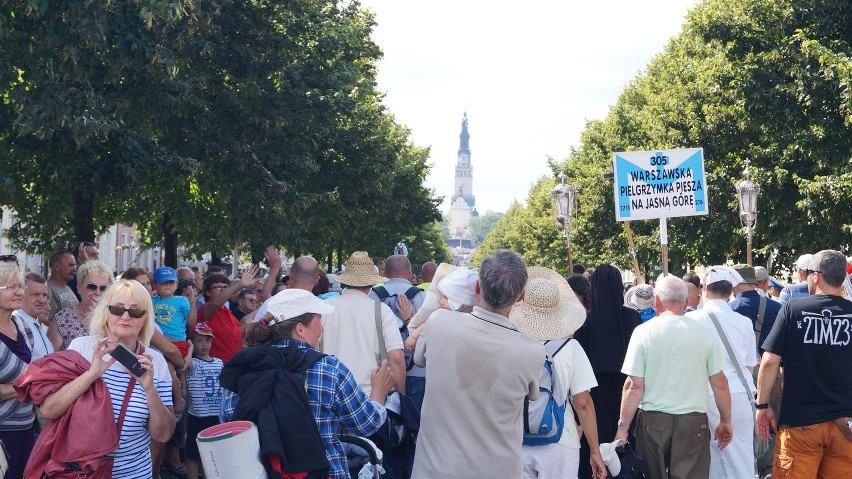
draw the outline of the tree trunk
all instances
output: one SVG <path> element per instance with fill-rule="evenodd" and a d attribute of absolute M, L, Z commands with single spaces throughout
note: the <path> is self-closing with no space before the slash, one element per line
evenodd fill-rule
<path fill-rule="evenodd" d="M 337 270 L 339 273 L 342 269 L 343 263 L 343 247 L 341 243 L 339 246 L 338 244 L 337 255 Z"/>
<path fill-rule="evenodd" d="M 330 250 L 327 256 L 327 267 L 326 272 L 329 274 L 333 272 L 333 257 L 334 253 L 333 250 Z"/>
<path fill-rule="evenodd" d="M 173 268 L 177 268 L 177 254 L 178 238 L 171 221 L 170 215 L 167 213 L 163 215 L 162 228 L 164 239 L 164 265 L 169 266 Z"/>
<path fill-rule="evenodd" d="M 94 196 L 91 194 L 84 194 L 76 190 L 72 190 L 72 196 L 74 220 L 74 231 L 77 242 L 86 241 L 95 242 L 93 218 L 94 208 Z"/>

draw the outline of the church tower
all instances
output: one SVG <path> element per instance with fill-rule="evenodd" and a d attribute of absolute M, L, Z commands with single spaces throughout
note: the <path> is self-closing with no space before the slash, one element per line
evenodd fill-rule
<path fill-rule="evenodd" d="M 469 224 L 472 217 L 478 216 L 475 206 L 475 199 L 472 189 L 472 167 L 470 159 L 471 152 L 469 146 L 468 119 L 465 111 L 462 121 L 462 127 L 460 135 L 460 145 L 457 162 L 455 169 L 455 188 L 451 200 L 451 205 L 449 215 L 449 229 L 451 238 L 466 241 L 460 244 L 470 245 L 470 237 Z"/>
<path fill-rule="evenodd" d="M 458 151 L 458 157 L 455 169 L 455 187 L 451 202 L 453 205 L 458 197 L 462 197 L 471 209 L 475 209 L 475 199 L 472 189 L 472 167 L 470 157 L 471 154 L 469 146 L 468 119 L 465 111 L 462 122 L 462 127 L 460 135 L 460 147 Z"/>

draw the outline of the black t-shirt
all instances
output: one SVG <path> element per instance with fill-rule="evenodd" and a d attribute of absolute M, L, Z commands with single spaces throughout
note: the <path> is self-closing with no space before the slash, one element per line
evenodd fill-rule
<path fill-rule="evenodd" d="M 784 304 L 770 333 L 763 345 L 763 349 L 783 357 L 784 379 L 781 413 L 779 425 L 793 427 L 822 423 L 843 416 L 852 416 L 852 302 L 838 296 L 816 295 L 803 298 L 794 298 Z"/>

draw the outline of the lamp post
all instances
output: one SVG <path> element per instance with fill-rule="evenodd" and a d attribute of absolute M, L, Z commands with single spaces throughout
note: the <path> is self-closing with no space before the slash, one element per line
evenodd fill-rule
<path fill-rule="evenodd" d="M 736 189 L 739 202 L 739 214 L 742 226 L 747 236 L 747 264 L 752 267 L 752 237 L 754 229 L 756 225 L 757 213 L 757 201 L 760 189 L 759 185 L 751 181 L 751 173 L 749 169 L 749 160 L 745 160 L 745 167 L 742 174 L 743 180 L 736 185 Z"/>
<path fill-rule="evenodd" d="M 568 264 L 568 273 L 572 275 L 573 263 L 570 241 L 570 233 L 569 226 L 575 210 L 577 188 L 565 183 L 566 176 L 564 172 L 560 172 L 558 176 L 560 183 L 551 190 L 551 194 L 554 200 L 558 222 L 562 227 L 566 245 Z"/>

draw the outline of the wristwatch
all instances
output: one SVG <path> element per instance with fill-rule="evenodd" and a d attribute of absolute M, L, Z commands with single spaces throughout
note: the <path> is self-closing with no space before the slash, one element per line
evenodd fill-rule
<path fill-rule="evenodd" d="M 755 409 L 761 410 L 762 409 L 766 409 L 770 406 L 769 405 L 768 403 L 755 403 Z"/>
<path fill-rule="evenodd" d="M 620 419 L 619 418 L 617 425 L 618 428 L 623 429 L 628 429 L 630 425 L 630 424 L 625 422 Z"/>

